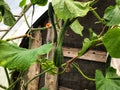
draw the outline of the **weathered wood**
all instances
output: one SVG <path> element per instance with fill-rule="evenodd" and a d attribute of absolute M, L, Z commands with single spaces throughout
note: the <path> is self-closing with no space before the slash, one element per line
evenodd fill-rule
<path fill-rule="evenodd" d="M 45 87 L 49 90 L 58 90 L 58 75 L 56 74 L 53 75 L 49 73 L 46 73 L 45 76 Z"/>
<path fill-rule="evenodd" d="M 80 57 L 78 58 L 80 59 L 93 61 L 102 62 L 106 62 L 107 53 L 102 51 L 91 50 L 90 49 L 87 53 Z M 77 48 L 71 48 L 63 47 L 63 51 L 64 57 L 70 57 L 71 58 L 77 56 L 78 52 L 81 50 Z"/>
<path fill-rule="evenodd" d="M 36 77 L 34 76 L 40 73 L 40 65 L 36 63 L 35 63 L 29 68 L 28 73 L 27 71 L 25 78 L 28 79 L 24 81 L 27 81 L 33 78 L 34 77 Z M 42 43 L 42 37 L 40 31 L 36 31 L 32 34 L 35 34 L 33 36 L 34 38 L 31 43 L 31 44 L 30 48 L 33 49 L 39 47 Z M 39 78 L 34 79 L 32 82 L 31 81 L 28 85 L 28 86 L 27 90 L 38 90 Z"/>
<path fill-rule="evenodd" d="M 49 73 L 46 73 L 45 76 L 45 87 L 49 90 L 58 90 L 58 75 L 57 74 L 53 75 Z M 47 40 L 45 41 L 49 42 L 53 42 L 54 34 L 53 30 L 49 29 L 47 33 Z M 55 45 L 53 45 L 53 47 L 51 51 L 47 56 L 47 58 L 51 59 L 50 58 L 52 59 L 54 54 L 54 49 Z"/>

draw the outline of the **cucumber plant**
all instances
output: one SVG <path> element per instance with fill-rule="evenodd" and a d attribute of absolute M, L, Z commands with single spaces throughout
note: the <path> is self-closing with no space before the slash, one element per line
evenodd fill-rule
<path fill-rule="evenodd" d="M 116 70 L 111 67 L 110 66 L 106 68 L 106 72 L 103 76 L 102 71 L 98 70 L 96 70 L 95 77 L 94 79 L 92 78 L 87 77 L 80 69 L 74 61 L 79 57 L 85 54 L 91 47 L 95 47 L 96 45 L 103 44 L 109 54 L 111 58 L 120 58 L 120 8 L 120 0 L 115 0 L 116 5 L 112 6 L 110 5 L 106 8 L 102 17 L 97 13 L 95 8 L 92 7 L 94 4 L 99 3 L 94 0 L 89 1 L 85 2 L 82 2 L 74 0 L 51 0 L 53 1 L 49 3 L 48 12 L 49 19 L 54 32 L 54 38 L 53 43 L 57 44 L 56 45 L 53 58 L 53 62 L 51 62 L 43 56 L 43 55 L 47 53 L 51 50 L 52 46 L 52 44 L 46 44 L 36 49 L 30 50 L 24 49 L 9 43 L 6 41 L 0 40 L 0 66 L 13 70 L 17 70 L 23 72 L 29 67 L 32 63 L 37 62 L 41 64 L 44 71 L 40 74 L 38 76 L 46 72 L 49 72 L 53 74 L 56 74 L 55 69 L 56 71 L 56 67 L 60 67 L 64 68 L 68 71 L 69 68 L 70 70 L 70 65 L 72 65 L 80 72 L 83 77 L 89 80 L 95 81 L 96 86 L 96 90 L 119 90 L 120 88 L 120 76 L 116 75 Z M 64 58 L 63 56 L 62 45 L 65 34 L 66 30 L 67 32 L 67 27 L 70 27 L 73 31 L 73 32 L 78 34 L 82 37 L 83 37 L 82 32 L 84 28 L 85 27 L 81 25 L 78 20 L 79 16 L 81 18 L 86 16 L 88 12 L 92 12 L 95 17 L 99 20 L 99 23 L 103 24 L 103 25 L 108 27 L 107 33 L 102 30 L 101 30 L 100 34 L 96 34 L 92 29 L 89 30 L 90 34 L 90 38 L 84 38 L 82 48 L 78 53 L 78 55 L 67 62 L 63 62 Z M 5 0 L 1 0 L 0 3 L 0 21 L 3 21 L 7 25 L 11 26 L 15 23 L 15 19 L 10 11 L 9 6 L 3 1 Z M 34 5 L 38 5 L 43 6 L 47 4 L 48 0 L 30 0 L 31 4 Z M 26 6 L 26 0 L 21 0 L 20 4 L 21 8 Z M 42 57 L 38 60 L 37 58 L 39 54 Z M 62 20 L 62 24 L 63 25 L 59 26 L 59 22 L 61 22 Z M 30 81 L 24 85 L 24 87 L 28 85 Z M 6 89 L 7 88 L 0 85 L 2 88 Z M 10 24 L 9 20 L 10 21 L 12 22 Z M 12 86 L 8 87 L 11 88 Z M 108 62 L 105 63 L 108 64 Z"/>

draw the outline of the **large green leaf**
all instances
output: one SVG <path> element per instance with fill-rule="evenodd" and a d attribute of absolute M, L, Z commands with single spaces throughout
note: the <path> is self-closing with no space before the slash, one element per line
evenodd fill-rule
<path fill-rule="evenodd" d="M 14 25 L 16 21 L 12 13 L 11 12 L 9 7 L 7 3 L 2 0 L 0 0 L 0 12 L 2 12 L 3 20 L 4 24 L 8 25 L 9 26 L 10 26 Z"/>
<path fill-rule="evenodd" d="M 104 36 L 102 40 L 104 45 L 105 45 L 105 46 L 107 50 L 111 56 L 111 57 L 120 58 L 120 28 L 115 28 L 108 30 L 108 31 Z"/>
<path fill-rule="evenodd" d="M 119 77 L 116 73 L 116 70 L 112 68 L 109 67 L 106 71 L 106 74 L 104 78 L 104 76 L 100 70 L 96 70 L 95 78 L 96 80 L 96 90 L 120 90 L 120 75 Z"/>
<path fill-rule="evenodd" d="M 82 33 L 83 27 L 79 22 L 78 20 L 75 20 L 70 26 L 73 31 L 77 34 L 81 35 L 82 37 Z"/>
<path fill-rule="evenodd" d="M 30 50 L 18 47 L 19 46 L 15 46 L 4 41 L 0 41 L 0 66 L 6 67 L 10 69 L 25 70 L 32 64 L 35 62 L 36 62 L 38 55 L 43 55 L 47 53 L 51 50 L 52 46 L 52 44 L 46 44 L 38 48 L 34 49 L 30 49 Z"/>
<path fill-rule="evenodd" d="M 81 2 L 70 0 L 52 0 L 52 4 L 55 12 L 57 16 L 61 19 L 67 20 L 68 19 L 72 19 L 77 17 L 81 17 L 85 16 L 88 12 L 90 8 L 90 5 L 91 1 L 87 2 Z"/>
<path fill-rule="evenodd" d="M 105 11 L 103 18 L 105 19 L 107 27 L 108 26 L 112 26 L 120 24 L 120 5 L 117 5 L 113 6 L 109 6 Z"/>

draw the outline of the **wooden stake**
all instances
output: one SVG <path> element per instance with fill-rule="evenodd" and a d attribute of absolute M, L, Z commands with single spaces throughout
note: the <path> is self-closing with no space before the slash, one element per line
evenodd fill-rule
<path fill-rule="evenodd" d="M 58 75 L 57 74 L 53 75 L 49 73 L 46 73 L 45 76 L 45 87 L 49 90 L 58 90 Z M 49 29 L 48 28 L 47 36 L 47 40 L 45 41 L 49 42 L 53 42 L 54 33 L 53 30 Z M 52 51 L 46 56 L 50 59 L 51 58 L 52 60 L 54 53 L 54 49 L 55 45 L 54 44 Z"/>
<path fill-rule="evenodd" d="M 25 82 L 31 79 L 36 76 L 36 75 L 40 73 L 40 65 L 38 63 L 34 63 L 29 69 L 27 73 L 26 71 L 25 80 Z M 41 46 L 42 42 L 42 37 L 40 31 L 34 31 L 33 35 L 34 34 L 33 36 L 34 38 L 31 43 L 30 48 L 33 49 L 38 47 Z M 36 79 L 29 83 L 27 89 L 28 90 L 39 90 L 39 87 L 38 89 L 39 86 L 38 87 L 39 84 L 39 78 L 36 78 Z"/>

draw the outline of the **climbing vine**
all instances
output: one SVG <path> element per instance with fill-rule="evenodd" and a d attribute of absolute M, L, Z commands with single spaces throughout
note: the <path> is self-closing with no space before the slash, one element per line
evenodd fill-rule
<path fill-rule="evenodd" d="M 102 72 L 103 71 L 97 70 L 96 69 L 95 78 L 91 78 L 85 75 L 79 67 L 74 61 L 79 57 L 85 54 L 91 47 L 95 47 L 96 45 L 103 44 L 109 54 L 111 58 L 120 58 L 120 0 L 115 0 L 116 4 L 112 7 L 111 5 L 106 8 L 102 17 L 96 12 L 96 8 L 91 7 L 98 2 L 94 0 L 90 1 L 84 2 L 82 2 L 74 0 L 51 0 L 53 1 L 49 3 L 48 10 L 48 14 L 50 22 L 46 24 L 46 27 L 40 28 L 33 28 L 28 25 L 30 30 L 25 36 L 27 36 L 31 38 L 30 32 L 34 31 L 35 30 L 42 30 L 48 28 L 52 28 L 54 32 L 54 38 L 53 43 L 46 44 L 39 47 L 40 48 L 32 49 L 27 49 L 21 48 L 8 42 L 9 40 L 13 40 L 15 38 L 4 41 L 5 40 L 0 40 L 0 66 L 2 66 L 10 70 L 17 70 L 21 72 L 23 72 L 29 68 L 34 62 L 37 62 L 43 66 L 41 67 L 45 70 L 44 71 L 23 85 L 23 88 L 27 89 L 26 88 L 29 83 L 37 77 L 38 77 L 46 72 L 52 73 L 53 74 L 57 74 L 56 69 L 60 67 L 64 68 L 64 71 L 69 71 L 71 67 L 70 68 L 71 65 L 78 70 L 79 73 L 85 78 L 89 80 L 95 81 L 96 86 L 96 90 L 119 90 L 120 88 L 120 76 L 116 75 L 116 70 L 111 67 L 110 66 L 106 68 L 106 72 L 105 77 Z M 80 35 L 80 37 L 83 37 L 82 31 L 84 30 L 84 26 L 83 26 L 79 23 L 78 18 L 81 18 L 86 16 L 88 12 L 92 12 L 94 16 L 98 19 L 99 23 L 103 24 L 104 26 L 108 27 L 108 29 L 106 33 L 103 28 L 99 34 L 96 34 L 92 28 L 93 27 L 90 27 L 89 32 L 90 37 L 88 38 L 84 38 L 82 49 L 79 51 L 77 56 L 71 59 L 64 63 L 63 60 L 63 54 L 62 47 L 63 39 L 67 30 L 67 27 L 70 27 L 73 31 L 75 33 Z M 12 26 L 16 23 L 15 19 L 11 12 L 9 7 L 6 2 L 3 1 L 5 0 L 1 0 L 0 3 L 0 21 L 7 25 Z M 52 62 L 47 59 L 44 55 L 50 52 L 51 49 L 53 44 L 57 44 L 56 45 Z M 32 6 L 33 5 L 45 6 L 47 4 L 48 0 L 30 0 Z M 20 5 L 24 10 L 27 7 L 26 0 L 21 0 Z M 16 83 L 17 81 L 22 79 L 23 78 L 19 78 L 13 83 L 8 83 L 10 84 L 8 89 L 11 89 Z M 0 86 L 1 88 L 6 89 L 7 89 L 7 88 L 1 85 Z M 59 22 L 63 21 L 61 26 L 60 27 Z M 53 18 L 55 17 L 56 19 Z"/>

